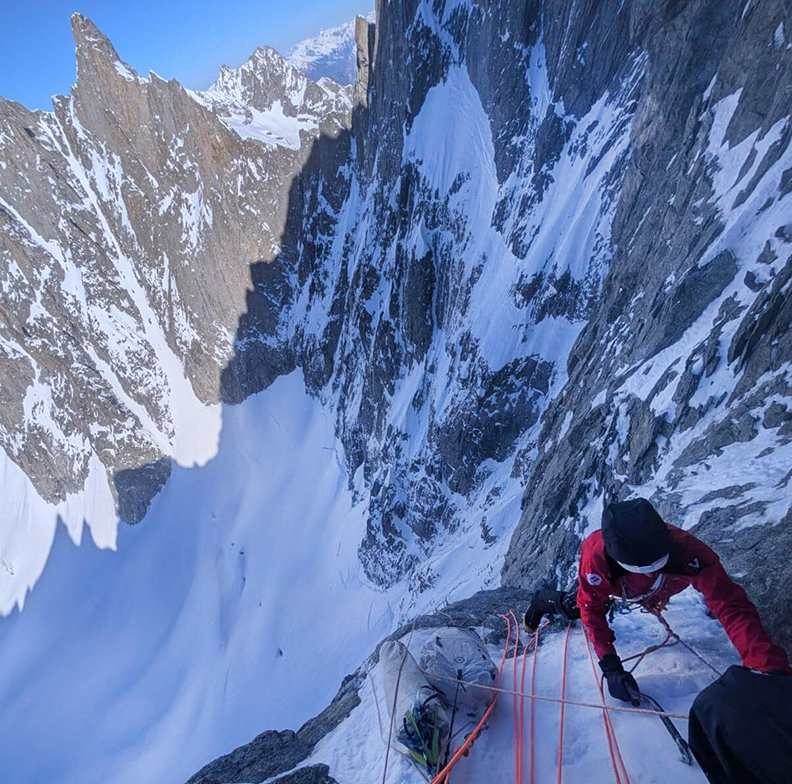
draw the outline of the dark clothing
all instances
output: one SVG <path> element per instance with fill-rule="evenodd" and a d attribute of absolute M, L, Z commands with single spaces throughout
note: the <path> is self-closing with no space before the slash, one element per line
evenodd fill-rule
<path fill-rule="evenodd" d="M 641 694 L 638 685 L 633 675 L 625 670 L 621 661 L 617 655 L 609 654 L 598 662 L 607 682 L 609 691 L 614 698 L 631 703 L 636 707 L 640 706 Z"/>
<path fill-rule="evenodd" d="M 523 625 L 526 631 L 532 632 L 537 629 L 544 615 L 561 615 L 572 621 L 580 618 L 580 613 L 576 599 L 576 590 L 570 591 L 563 591 L 548 587 L 540 590 L 534 595 L 524 615 Z"/>
<path fill-rule="evenodd" d="M 732 666 L 716 681 L 701 692 L 694 702 L 690 712 L 689 743 L 692 751 L 711 784 L 792 784 L 792 676 L 759 674 L 740 666 Z"/>
<path fill-rule="evenodd" d="M 721 623 L 746 666 L 764 672 L 789 671 L 789 662 L 783 649 L 773 643 L 761 624 L 757 611 L 742 588 L 728 576 L 715 552 L 696 537 L 666 523 L 670 539 L 670 556 L 666 565 L 656 573 L 644 574 L 628 572 L 606 553 L 602 531 L 596 531 L 583 542 L 580 556 L 578 602 L 583 620 L 600 659 L 616 652 L 614 645 L 615 636 L 607 621 L 607 611 L 610 597 L 621 597 L 652 610 L 662 610 L 670 598 L 691 585 L 703 595 L 708 607 Z"/>
<path fill-rule="evenodd" d="M 611 558 L 620 563 L 641 566 L 652 564 L 670 552 L 671 540 L 667 526 L 649 501 L 640 498 L 633 500 L 609 504 L 603 512 L 602 534 L 606 552 Z"/>

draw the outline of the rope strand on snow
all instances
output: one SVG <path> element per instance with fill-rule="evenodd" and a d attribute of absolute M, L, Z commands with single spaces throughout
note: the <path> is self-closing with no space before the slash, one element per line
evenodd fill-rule
<path fill-rule="evenodd" d="M 530 750 L 530 784 L 535 784 L 535 702 L 534 698 L 536 690 L 536 677 L 540 631 L 542 627 L 538 627 L 535 632 L 534 641 L 534 653 L 532 667 L 531 690 L 530 741 L 529 752 Z M 521 684 L 521 691 L 524 691 L 524 684 L 525 658 L 523 664 L 523 674 Z M 521 697 L 522 702 L 525 697 Z"/>
<path fill-rule="evenodd" d="M 586 643 L 586 647 L 589 657 L 595 682 L 600 693 L 602 713 L 615 777 L 617 784 L 622 784 L 622 778 L 619 772 L 619 767 L 624 777 L 624 784 L 630 784 L 630 780 L 621 753 L 605 700 L 601 682 L 598 678 L 590 641 L 584 624 L 582 626 L 583 635 Z"/>
<path fill-rule="evenodd" d="M 567 627 L 563 649 L 562 670 L 561 699 L 559 730 L 558 764 L 557 777 L 557 784 L 562 784 L 563 745 L 564 739 L 564 727 L 566 702 L 564 702 L 566 695 L 567 671 L 567 659 L 570 635 L 572 628 L 572 622 Z"/>
<path fill-rule="evenodd" d="M 515 764 L 515 784 L 522 784 L 522 763 L 521 758 L 522 732 L 520 716 L 520 700 L 517 695 L 518 689 L 518 664 L 517 662 L 520 639 L 520 631 L 516 616 L 513 610 L 508 610 L 516 631 L 516 639 L 513 654 L 513 687 L 515 694 L 513 701 L 513 720 L 514 742 Z M 525 649 L 523 652 L 523 663 L 525 660 Z"/>
<path fill-rule="evenodd" d="M 370 683 L 376 711 L 380 738 L 384 746 L 388 745 L 385 737 L 384 732 L 378 698 L 374 683 L 370 669 L 367 664 L 366 669 L 367 677 Z M 413 765 L 426 782 L 430 781 L 429 777 L 416 767 L 410 756 L 394 746 L 393 750 Z"/>
<path fill-rule="evenodd" d="M 688 644 L 675 632 L 672 629 L 665 618 L 658 612 L 656 616 L 659 622 L 663 625 L 667 632 L 667 634 L 671 636 L 691 653 L 695 656 L 713 672 L 715 673 L 716 677 L 720 677 L 721 672 L 699 653 Z"/>
<path fill-rule="evenodd" d="M 485 689 L 496 693 L 528 697 L 540 701 L 602 710 L 602 704 L 570 700 L 536 694 L 532 695 L 501 687 L 489 686 L 463 680 L 459 682 L 464 686 L 470 686 L 480 689 Z M 664 716 L 687 720 L 689 715 L 669 712 L 661 712 L 641 708 L 623 707 L 615 705 L 608 705 L 607 710 L 612 711 L 654 716 Z M 421 670 L 426 674 L 438 679 L 456 683 L 458 679 L 448 676 L 443 676 L 436 673 L 430 673 L 425 670 Z"/>
<path fill-rule="evenodd" d="M 398 694 L 401 676 L 404 664 L 408 653 L 408 649 L 414 632 L 417 619 L 413 621 L 407 644 L 400 663 L 395 686 L 393 703 L 391 713 L 387 745 L 382 778 L 382 784 L 385 784 L 389 760 L 389 755 L 392 743 L 393 732 Z"/>

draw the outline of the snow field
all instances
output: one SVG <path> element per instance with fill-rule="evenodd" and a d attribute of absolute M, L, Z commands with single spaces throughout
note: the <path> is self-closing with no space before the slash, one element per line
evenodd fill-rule
<path fill-rule="evenodd" d="M 337 456 L 331 417 L 305 393 L 300 374 L 291 374 L 240 406 L 226 409 L 218 457 L 201 468 L 177 468 L 142 525 L 120 528 L 116 554 L 85 545 L 76 549 L 58 527 L 49 565 L 22 613 L 14 613 L 0 625 L 0 749 L 5 777 L 16 784 L 73 784 L 101 781 L 105 784 L 172 784 L 186 779 L 208 761 L 250 740 L 265 728 L 296 728 L 330 702 L 342 679 L 395 623 L 388 596 L 364 583 L 356 552 L 365 524 L 362 507 L 352 503 L 346 475 Z"/>
<path fill-rule="evenodd" d="M 337 781 L 381 781 L 389 722 L 379 667 L 374 667 L 360 692 L 362 701 L 346 722 L 321 741 L 306 764 L 326 763 Z M 636 784 L 666 784 L 671 780 L 685 784 L 705 784 L 706 778 L 697 766 L 688 767 L 680 761 L 674 742 L 658 718 L 617 712 L 610 713 L 629 779 Z M 696 695 L 714 679 L 714 674 L 690 652 L 678 645 L 649 654 L 634 672 L 642 690 L 657 699 L 668 713 L 687 713 Z M 600 709 L 567 705 L 565 719 L 562 781 L 566 784 L 603 784 L 615 780 Z M 502 693 L 487 728 L 475 743 L 469 758 L 462 758 L 452 773 L 455 784 L 511 784 L 515 779 L 515 747 L 513 715 L 515 697 Z M 706 616 L 703 603 L 697 593 L 690 589 L 674 598 L 664 616 L 681 638 L 721 670 L 740 660 L 718 622 Z M 557 781 L 560 705 L 535 701 L 535 782 Z M 594 679 L 581 624 L 577 622 L 570 635 L 567 666 L 567 699 L 599 704 L 599 668 Z M 614 623 L 619 653 L 625 658 L 663 640 L 665 632 L 652 616 L 636 610 L 628 616 L 617 616 Z M 540 642 L 536 670 L 536 694 L 560 698 L 564 633 L 546 631 Z M 416 784 L 422 780 L 419 773 L 401 755 L 390 754 L 386 784 Z M 524 699 L 523 781 L 530 781 L 530 751 L 531 699 Z M 513 690 L 513 667 L 517 667 L 519 684 L 523 655 L 507 660 L 500 687 Z M 409 647 L 416 658 L 432 630 L 416 630 Z M 529 694 L 534 656 L 532 647 L 526 655 L 525 693 Z M 493 661 L 499 663 L 503 646 L 489 646 Z M 687 721 L 674 720 L 683 737 L 687 735 Z M 378 726 L 375 693 L 382 719 L 382 738 Z M 607 704 L 622 705 L 606 694 Z M 521 630 L 521 640 L 527 643 L 526 634 Z"/>
<path fill-rule="evenodd" d="M 52 526 L 38 540 L 48 565 L 21 613 L 13 612 L 0 626 L 0 755 L 15 784 L 82 784 L 98 780 L 106 784 L 172 784 L 186 779 L 208 761 L 248 742 L 265 729 L 297 728 L 328 705 L 343 679 L 399 622 L 498 583 L 511 529 L 520 516 L 521 480 L 511 477 L 512 460 L 488 464 L 492 472 L 460 518 L 457 530 L 438 541 L 425 561 L 435 580 L 430 591 L 414 594 L 404 582 L 385 592 L 368 584 L 356 552 L 366 528 L 367 492 L 354 499 L 329 408 L 307 395 L 298 371 L 237 406 L 225 407 L 217 456 L 202 466 L 174 466 L 172 476 L 140 525 L 118 529 L 117 552 L 107 552 L 80 540 L 75 522 L 91 518 L 95 505 L 63 507 L 71 539 L 39 496 L 15 492 L 23 507 L 8 509 L 14 519 Z M 482 514 L 497 541 L 487 545 L 480 534 Z M 10 460 L 6 474 L 30 482 Z M 501 488 L 496 498 L 486 499 L 494 487 Z"/>

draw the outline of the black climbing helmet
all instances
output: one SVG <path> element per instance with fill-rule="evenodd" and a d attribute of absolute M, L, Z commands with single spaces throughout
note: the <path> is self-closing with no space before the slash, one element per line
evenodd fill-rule
<path fill-rule="evenodd" d="M 667 526 L 650 502 L 645 499 L 639 498 L 634 500 L 612 503 L 604 509 L 602 523 L 602 535 L 606 554 L 629 572 L 646 573 L 657 571 L 665 566 L 668 560 L 671 548 L 671 536 Z"/>

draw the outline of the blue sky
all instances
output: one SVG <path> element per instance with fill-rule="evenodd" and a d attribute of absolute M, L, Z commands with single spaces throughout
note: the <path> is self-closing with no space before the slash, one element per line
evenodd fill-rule
<path fill-rule="evenodd" d="M 371 10 L 374 0 L 192 0 L 0 0 L 0 96 L 20 102 L 29 108 L 51 109 L 50 95 L 67 93 L 75 78 L 74 49 L 69 20 L 72 12 L 79 12 L 93 20 L 104 34 L 108 36 L 123 59 L 145 76 L 152 69 L 164 78 L 175 78 L 190 88 L 203 88 L 214 80 L 221 64 L 238 66 L 259 46 L 268 44 L 283 52 L 299 40 L 314 35 L 320 28 L 338 25 Z"/>

